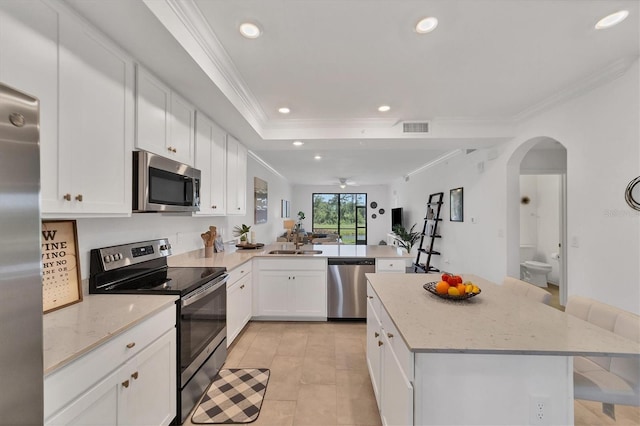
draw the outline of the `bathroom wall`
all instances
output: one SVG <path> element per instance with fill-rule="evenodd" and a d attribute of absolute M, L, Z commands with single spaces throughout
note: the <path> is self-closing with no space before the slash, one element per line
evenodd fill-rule
<path fill-rule="evenodd" d="M 557 175 L 520 175 L 521 197 L 526 196 L 530 199 L 529 204 L 520 204 L 520 245 L 535 247 L 533 260 L 549 264 L 553 269 L 547 278 L 548 282 L 559 284 L 559 264 L 557 260 L 551 258 L 551 253 L 558 252 L 558 247 L 560 231 L 560 223 L 559 218 L 560 210 L 560 189 L 561 177 Z M 521 262 L 525 260 L 521 258 Z"/>

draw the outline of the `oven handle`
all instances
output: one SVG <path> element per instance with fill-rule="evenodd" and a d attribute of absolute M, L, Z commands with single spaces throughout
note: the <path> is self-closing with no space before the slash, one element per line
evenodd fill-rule
<path fill-rule="evenodd" d="M 181 300 L 181 307 L 185 307 L 190 305 L 212 293 L 217 290 L 222 286 L 225 285 L 229 278 L 229 274 L 224 274 L 219 278 L 208 283 L 188 295 Z"/>

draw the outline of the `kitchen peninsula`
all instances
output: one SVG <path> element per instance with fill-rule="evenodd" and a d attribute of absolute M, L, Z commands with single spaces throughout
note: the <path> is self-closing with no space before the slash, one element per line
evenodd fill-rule
<path fill-rule="evenodd" d="M 369 307 L 367 322 L 367 361 L 383 422 L 387 424 L 573 424 L 573 355 L 640 357 L 640 345 L 543 304 L 510 294 L 499 286 L 473 275 L 463 275 L 464 280 L 471 280 L 483 290 L 480 295 L 464 301 L 444 300 L 424 290 L 423 283 L 440 280 L 438 275 L 410 274 L 403 275 L 367 274 Z M 544 407 L 542 413 L 534 410 L 539 403 Z"/>

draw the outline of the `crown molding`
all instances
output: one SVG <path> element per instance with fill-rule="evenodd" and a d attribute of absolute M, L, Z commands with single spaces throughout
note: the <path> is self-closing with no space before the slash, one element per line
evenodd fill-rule
<path fill-rule="evenodd" d="M 262 166 L 275 175 L 279 177 L 287 182 L 289 182 L 287 178 L 285 177 L 279 172 L 274 168 L 255 153 L 253 151 L 249 150 L 247 152 L 249 157 L 250 157 L 260 164 Z"/>
<path fill-rule="evenodd" d="M 260 136 L 267 122 L 267 116 L 254 95 L 241 77 L 237 68 L 209 25 L 202 13 L 193 0 L 143 0 L 143 2 L 187 52 L 254 129 Z"/>
<path fill-rule="evenodd" d="M 513 117 L 513 121 L 521 122 L 546 110 L 580 96 L 602 85 L 612 81 L 620 77 L 638 60 L 639 56 L 626 56 L 614 62 L 597 72 L 564 88 L 553 95 L 544 99 L 543 100 L 528 107 Z"/>

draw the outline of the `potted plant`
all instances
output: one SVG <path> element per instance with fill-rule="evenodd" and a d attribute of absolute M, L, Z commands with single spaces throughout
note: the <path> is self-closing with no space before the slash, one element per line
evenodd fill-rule
<path fill-rule="evenodd" d="M 409 254 L 413 246 L 418 240 L 420 237 L 420 232 L 414 231 L 416 224 L 414 224 L 408 232 L 402 225 L 397 225 L 393 227 L 393 231 L 399 239 L 399 244 L 401 247 L 406 249 Z"/>
<path fill-rule="evenodd" d="M 233 231 L 233 235 L 236 237 L 240 237 L 240 244 L 246 244 L 247 242 L 247 237 L 251 227 L 244 224 L 243 223 L 240 227 L 239 225 L 234 226 Z"/>
<path fill-rule="evenodd" d="M 302 226 L 302 222 L 305 218 L 305 213 L 301 211 L 297 212 L 298 220 L 296 224 L 296 228 L 298 231 L 300 230 Z"/>

